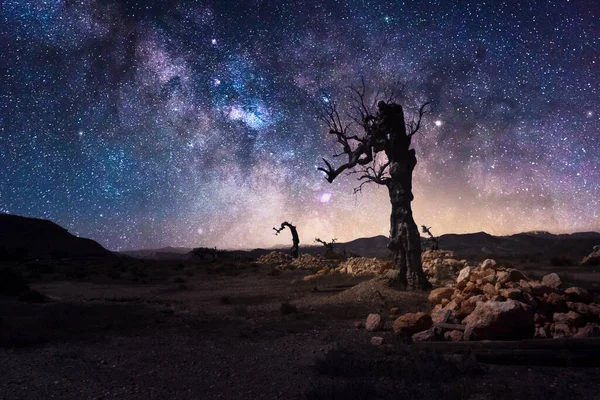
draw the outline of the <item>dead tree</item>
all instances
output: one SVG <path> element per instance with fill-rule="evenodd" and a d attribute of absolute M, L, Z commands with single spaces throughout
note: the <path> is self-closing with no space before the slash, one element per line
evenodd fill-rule
<path fill-rule="evenodd" d="M 387 187 L 391 203 L 390 240 L 388 247 L 393 253 L 393 267 L 397 272 L 390 280 L 390 284 L 403 289 L 427 289 L 431 287 L 421 267 L 421 240 L 418 228 L 413 218 L 411 203 L 413 199 L 412 188 L 412 175 L 417 162 L 415 150 L 411 148 L 411 142 L 415 134 L 421 130 L 423 117 L 432 111 L 431 102 L 426 102 L 421 105 L 416 114 L 410 121 L 406 121 L 403 107 L 395 102 L 396 94 L 394 90 L 386 97 L 377 92 L 370 103 L 367 99 L 366 87 L 363 79 L 361 87 L 351 89 L 351 108 L 345 115 L 349 121 L 342 117 L 335 101 L 325 101 L 321 118 L 327 126 L 329 134 L 333 135 L 341 146 L 342 152 L 333 156 L 345 156 L 346 162 L 336 168 L 330 162 L 323 158 L 326 167 L 317 168 L 324 173 L 328 182 L 332 182 L 343 172 L 358 174 L 359 186 L 354 189 L 355 193 L 360 192 L 365 184 L 374 183 Z"/>
<path fill-rule="evenodd" d="M 337 240 L 337 238 L 334 238 L 329 242 L 324 241 L 319 238 L 315 238 L 315 242 L 321 243 L 325 248 L 325 254 L 326 256 L 333 255 L 334 251 L 333 246 L 334 244 Z"/>
<path fill-rule="evenodd" d="M 428 234 L 429 236 L 429 238 L 432 243 L 431 251 L 432 250 L 439 250 L 439 244 L 438 239 L 434 236 L 432 235 L 431 230 L 430 232 L 431 227 L 427 227 L 424 225 L 422 225 L 422 232 Z"/>
<path fill-rule="evenodd" d="M 291 253 L 292 257 L 297 258 L 298 258 L 299 238 L 296 227 L 286 221 L 282 223 L 280 228 L 277 228 L 273 227 L 273 228 L 276 232 L 275 234 L 277 235 L 282 231 L 284 230 L 286 226 L 290 229 L 292 235 L 292 239 L 293 245 L 291 249 Z"/>

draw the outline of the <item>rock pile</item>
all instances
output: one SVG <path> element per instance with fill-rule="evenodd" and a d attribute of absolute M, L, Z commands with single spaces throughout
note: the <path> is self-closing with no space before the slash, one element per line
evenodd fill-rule
<path fill-rule="evenodd" d="M 301 254 L 297 259 L 292 259 L 290 264 L 296 268 L 301 269 L 324 269 L 325 267 L 329 268 L 331 264 L 331 261 L 329 261 L 320 256 L 316 256 L 307 254 Z"/>
<path fill-rule="evenodd" d="M 477 267 L 466 267 L 459 271 L 454 288 L 444 287 L 432 290 L 429 296 L 430 303 L 434 306 L 431 315 L 432 322 L 453 324 L 444 327 L 451 329 L 454 324 L 456 329 L 443 331 L 440 327 L 427 328 L 429 332 L 413 336 L 413 340 L 512 340 L 534 338 L 588 337 L 600 334 L 600 304 L 593 303 L 594 297 L 584 289 L 565 285 L 557 274 L 548 274 L 540 281 L 529 279 L 516 269 L 499 267 L 494 260 L 486 260 Z"/>
<path fill-rule="evenodd" d="M 467 260 L 458 260 L 452 251 L 440 250 L 428 250 L 423 252 L 421 257 L 422 261 L 422 267 L 428 278 L 433 284 L 439 284 L 444 281 L 456 279 L 459 271 L 468 265 Z"/>
<path fill-rule="evenodd" d="M 336 271 L 356 276 L 373 275 L 378 275 L 387 271 L 391 266 L 391 262 L 385 263 L 375 258 L 356 257 L 354 258 L 350 258 L 339 265 Z"/>
<path fill-rule="evenodd" d="M 260 264 L 288 264 L 292 261 L 292 257 L 290 255 L 275 251 L 270 253 L 259 257 L 256 262 Z"/>
<path fill-rule="evenodd" d="M 596 245 L 598 246 L 594 246 L 593 251 L 581 261 L 581 265 L 600 265 L 600 245 Z"/>

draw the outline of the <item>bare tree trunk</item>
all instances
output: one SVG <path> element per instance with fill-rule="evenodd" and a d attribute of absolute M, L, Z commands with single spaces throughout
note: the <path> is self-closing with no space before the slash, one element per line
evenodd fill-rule
<path fill-rule="evenodd" d="M 411 203 L 413 199 L 412 190 L 412 174 L 416 161 L 414 150 L 410 150 L 408 156 L 403 158 L 399 161 L 392 161 L 390 171 L 391 179 L 388 185 L 390 200 L 392 208 L 390 222 L 390 240 L 388 247 L 393 253 L 393 268 L 399 270 L 399 275 L 390 283 L 402 289 L 413 290 L 417 289 L 426 290 L 433 286 L 427 279 L 422 269 L 421 260 L 421 240 L 419 231 L 412 214 Z"/>

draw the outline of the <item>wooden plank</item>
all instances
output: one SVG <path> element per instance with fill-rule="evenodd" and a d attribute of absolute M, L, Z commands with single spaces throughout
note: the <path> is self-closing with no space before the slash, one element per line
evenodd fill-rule
<path fill-rule="evenodd" d="M 565 349 L 570 350 L 583 350 L 588 349 L 593 350 L 600 349 L 600 338 L 583 338 L 579 339 L 569 338 L 564 339 L 531 339 L 512 341 L 491 341 L 487 340 L 483 341 L 445 342 L 416 342 L 411 345 L 417 349 L 424 349 L 436 351 L 443 353 L 452 353 L 475 352 L 489 350 L 542 349 L 548 350 L 552 349 L 559 350 Z"/>
<path fill-rule="evenodd" d="M 464 331 L 466 329 L 466 325 L 457 324 L 445 323 L 434 323 L 433 326 L 436 327 L 453 330 L 460 330 Z"/>

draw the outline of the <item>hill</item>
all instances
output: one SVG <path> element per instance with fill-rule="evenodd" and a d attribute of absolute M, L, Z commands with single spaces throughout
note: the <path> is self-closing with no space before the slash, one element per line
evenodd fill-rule
<path fill-rule="evenodd" d="M 31 259 L 64 258 L 107 257 L 115 257 L 115 255 L 93 240 L 74 236 L 64 228 L 48 220 L 25 217 L 7 214 L 0 214 L 0 260 L 24 260 Z"/>

